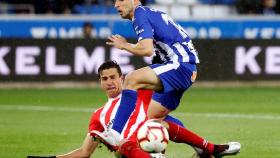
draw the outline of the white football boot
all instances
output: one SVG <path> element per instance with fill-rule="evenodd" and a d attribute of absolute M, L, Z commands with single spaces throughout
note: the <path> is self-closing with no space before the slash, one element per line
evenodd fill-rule
<path fill-rule="evenodd" d="M 239 153 L 241 149 L 241 144 L 238 142 L 229 142 L 223 145 L 227 145 L 229 146 L 228 149 L 227 149 L 222 152 L 221 152 L 214 157 L 217 158 L 221 158 L 228 155 L 235 155 Z"/>
<path fill-rule="evenodd" d="M 97 135 L 97 136 L 100 140 L 102 142 L 106 144 L 108 144 L 114 147 L 117 146 L 121 145 L 120 144 L 121 139 L 121 135 L 116 131 L 112 129 L 108 130 L 103 131 L 105 132 L 101 132 L 94 130 L 90 132 L 93 133 Z"/>

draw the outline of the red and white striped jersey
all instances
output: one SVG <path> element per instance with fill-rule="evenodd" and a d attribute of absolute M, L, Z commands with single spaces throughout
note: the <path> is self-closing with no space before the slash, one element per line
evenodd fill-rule
<path fill-rule="evenodd" d="M 147 111 L 149 103 L 150 103 L 153 92 L 150 90 L 138 90 L 137 97 L 136 105 L 135 109 L 129 118 L 127 122 L 121 135 L 123 139 L 124 138 L 135 140 L 132 136 L 137 129 L 140 124 L 147 119 Z M 92 115 L 89 126 L 89 132 L 93 130 L 96 130 L 102 132 L 107 129 L 111 127 L 116 114 L 118 108 L 120 104 L 120 101 L 121 95 L 117 96 L 119 97 L 113 98 L 109 98 L 106 104 L 100 108 L 95 111 Z"/>

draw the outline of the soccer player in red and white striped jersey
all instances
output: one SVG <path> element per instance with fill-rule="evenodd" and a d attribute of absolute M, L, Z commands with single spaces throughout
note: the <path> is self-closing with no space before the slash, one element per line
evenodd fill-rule
<path fill-rule="evenodd" d="M 97 136 L 91 131 L 97 131 L 102 132 L 110 128 L 113 123 L 117 110 L 120 104 L 120 93 L 112 93 L 116 90 L 120 90 L 117 85 L 121 86 L 119 82 L 115 82 L 116 75 L 112 75 L 117 72 L 115 71 L 120 71 L 119 68 L 111 69 L 106 69 L 106 63 L 99 68 L 99 74 L 102 88 L 106 91 L 108 98 L 108 102 L 102 107 L 95 111 L 92 117 L 89 127 L 89 134 L 93 137 Z M 121 139 L 127 139 L 130 141 L 126 144 L 123 144 L 122 147 L 120 152 L 129 158 L 132 157 L 150 157 L 148 154 L 140 150 L 136 143 L 137 142 L 136 133 L 137 129 L 141 123 L 147 119 L 147 112 L 152 96 L 153 92 L 149 90 L 137 90 L 137 96 L 136 107 L 126 123 L 124 129 L 121 134 Z M 196 148 L 201 149 L 202 152 L 198 153 L 200 158 L 211 158 L 213 153 L 220 152 L 219 149 L 224 150 L 223 145 L 216 145 L 209 142 L 192 132 L 184 128 L 181 122 L 170 116 L 168 116 L 165 124 L 168 128 L 170 139 L 175 142 L 188 144 Z M 129 148 L 133 149 L 130 151 L 126 150 L 122 150 L 122 149 Z M 121 77 L 119 75 L 119 80 Z"/>

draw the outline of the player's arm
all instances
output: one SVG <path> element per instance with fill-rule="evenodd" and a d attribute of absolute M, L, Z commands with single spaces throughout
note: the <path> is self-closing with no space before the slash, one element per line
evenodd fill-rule
<path fill-rule="evenodd" d="M 109 42 L 108 40 L 107 44 L 123 50 L 126 50 L 131 53 L 138 56 L 152 56 L 154 53 L 153 38 L 154 40 L 154 30 L 151 24 L 146 10 L 140 7 L 139 8 L 135 10 L 133 24 L 134 30 L 136 33 L 138 38 L 138 42 L 136 44 L 128 43 L 125 38 L 124 38 L 119 35 L 114 35 L 109 37 Z"/>
<path fill-rule="evenodd" d="M 127 42 L 127 40 L 123 37 L 119 35 L 113 35 L 108 38 L 109 40 L 106 44 L 110 45 L 122 50 L 125 50 L 132 53 L 133 54 L 139 56 L 152 56 L 153 54 L 153 39 L 148 39 L 150 38 L 143 39 L 139 41 L 137 42 L 139 43 L 134 44 Z"/>
<path fill-rule="evenodd" d="M 98 144 L 98 142 L 97 141 L 93 141 L 92 137 L 88 134 L 85 139 L 81 147 L 66 154 L 62 155 L 56 156 L 56 158 L 83 158 L 87 157 L 89 158 L 95 150 L 97 148 Z"/>
<path fill-rule="evenodd" d="M 93 130 L 98 130 L 102 131 L 104 129 L 98 120 L 98 119 L 100 112 L 101 111 L 96 110 L 92 115 L 89 126 L 89 130 L 88 133 L 85 138 L 81 147 L 70 152 L 66 154 L 55 156 L 29 156 L 26 158 L 85 158 L 90 157 L 97 147 L 98 145 L 98 141 L 95 141 L 92 136 L 90 131 Z"/>
<path fill-rule="evenodd" d="M 85 139 L 81 147 L 70 152 L 66 154 L 55 156 L 27 156 L 27 158 L 89 158 L 98 146 L 98 142 L 97 141 L 93 141 L 92 137 L 88 134 Z"/>

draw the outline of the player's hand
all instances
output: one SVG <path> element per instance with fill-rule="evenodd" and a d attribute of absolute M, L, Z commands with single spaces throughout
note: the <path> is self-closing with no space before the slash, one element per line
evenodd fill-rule
<path fill-rule="evenodd" d="M 123 37 L 117 34 L 118 35 L 113 35 L 109 37 L 108 38 L 109 41 L 105 43 L 108 45 L 110 45 L 122 50 L 122 48 L 123 50 L 126 44 L 127 44 L 127 40 Z"/>

